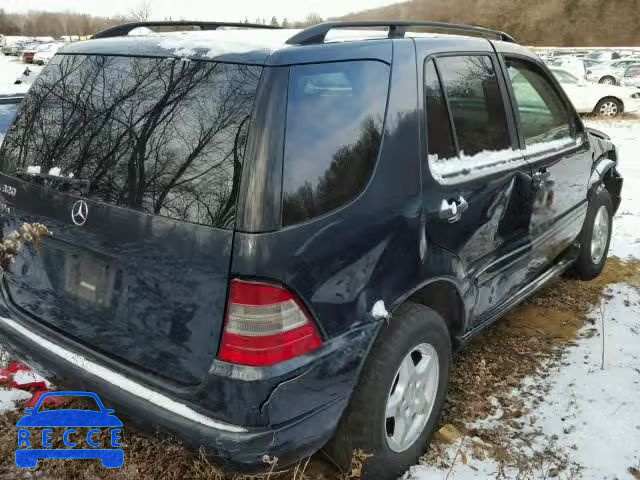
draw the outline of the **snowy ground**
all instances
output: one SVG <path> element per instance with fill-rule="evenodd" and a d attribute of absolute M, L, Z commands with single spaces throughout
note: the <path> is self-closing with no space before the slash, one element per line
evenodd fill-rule
<path fill-rule="evenodd" d="M 533 457 L 538 453 L 550 448 L 567 456 L 572 463 L 559 472 L 553 462 L 543 463 L 537 470 L 524 472 L 517 468 L 500 469 L 497 461 L 490 458 L 479 460 L 469 455 L 461 455 L 473 441 L 462 437 L 448 448 L 448 467 L 427 465 L 413 467 L 405 476 L 405 480 L 475 480 L 491 478 L 519 478 L 543 479 L 555 476 L 559 478 L 607 479 L 632 480 L 640 476 L 640 291 L 626 284 L 613 284 L 605 291 L 599 307 L 593 309 L 591 316 L 596 322 L 584 329 L 598 329 L 596 334 L 582 336 L 566 352 L 559 366 L 553 368 L 545 379 L 535 378 L 526 379 L 520 388 L 524 391 L 530 384 L 537 384 L 538 391 L 545 392 L 543 401 L 517 421 L 513 443 L 519 453 Z M 619 148 L 620 162 L 619 169 L 624 177 L 623 200 L 615 221 L 610 254 L 627 259 L 640 256 L 640 120 L 617 120 L 613 121 L 588 121 L 588 125 L 608 133 Z M 493 417 L 483 421 L 484 426 L 505 422 L 499 410 Z M 533 439 L 529 444 L 520 443 L 521 432 Z M 604 365 L 602 364 L 603 336 L 604 340 Z M 512 394 L 517 398 L 521 392 L 517 390 Z"/>
<path fill-rule="evenodd" d="M 22 78 L 24 72 L 28 69 L 32 72 L 26 80 L 26 83 L 30 83 L 32 80 L 43 67 L 36 65 L 26 65 L 17 57 L 11 57 L 0 54 L 0 95 L 11 94 L 15 92 L 24 92 L 28 89 L 28 85 L 13 85 L 17 78 Z"/>

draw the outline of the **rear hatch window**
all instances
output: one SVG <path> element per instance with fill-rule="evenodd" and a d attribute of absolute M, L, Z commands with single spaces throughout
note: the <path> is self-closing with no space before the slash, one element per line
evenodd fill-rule
<path fill-rule="evenodd" d="M 101 202 L 180 220 L 223 228 L 233 228 L 239 169 L 246 133 L 247 121 L 251 111 L 261 67 L 159 58 L 73 55 L 55 57 L 33 87 L 16 122 L 13 136 L 10 132 L 5 140 L 1 166 L 3 171 L 34 183 L 81 194 Z"/>
<path fill-rule="evenodd" d="M 183 384 L 195 384 L 205 376 L 216 354 L 225 310 L 237 195 L 249 122 L 262 67 L 175 59 L 88 55 L 55 56 L 32 87 L 6 137 L 0 152 L 0 183 L 16 194 L 3 196 L 2 236 L 20 227 L 23 222 L 43 222 L 53 234 L 36 249 L 26 249 L 18 255 L 1 285 L 16 311 L 89 348 L 139 372 L 150 372 Z"/>

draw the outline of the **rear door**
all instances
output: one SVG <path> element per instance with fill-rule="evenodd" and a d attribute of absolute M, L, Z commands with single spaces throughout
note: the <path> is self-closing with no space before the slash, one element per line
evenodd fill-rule
<path fill-rule="evenodd" d="M 540 268 L 549 264 L 577 239 L 587 213 L 587 191 L 593 159 L 590 154 L 588 139 L 580 121 L 570 103 L 550 74 L 538 63 L 523 56 L 506 56 L 504 58 L 518 121 L 519 140 L 533 171 L 532 182 L 534 197 L 531 226 L 535 262 Z"/>
<path fill-rule="evenodd" d="M 205 375 L 216 353 L 225 310 L 237 194 L 246 134 L 262 67 L 174 59 L 91 55 L 59 55 L 48 65 L 30 91 L 0 151 L 0 182 L 3 186 L 1 230 L 4 237 L 26 222 L 42 222 L 53 234 L 37 247 L 24 247 L 3 279 L 2 290 L 23 317 L 51 328 L 83 346 L 143 372 L 151 372 L 181 384 L 195 383 Z"/>
<path fill-rule="evenodd" d="M 427 233 L 430 240 L 454 253 L 462 260 L 468 276 L 475 285 L 477 294 L 475 318 L 479 321 L 491 315 L 492 310 L 521 287 L 527 276 L 530 243 L 529 232 L 531 180 L 529 167 L 515 147 L 516 141 L 513 118 L 506 107 L 504 78 L 500 75 L 496 56 L 489 52 L 490 43 L 478 40 L 488 48 L 486 52 L 426 56 L 424 67 L 424 88 L 426 119 L 426 141 L 425 210 L 427 214 Z"/>

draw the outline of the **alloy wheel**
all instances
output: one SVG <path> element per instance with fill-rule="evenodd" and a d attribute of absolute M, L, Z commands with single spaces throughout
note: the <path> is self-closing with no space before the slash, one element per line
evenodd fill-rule
<path fill-rule="evenodd" d="M 616 102 L 612 100 L 608 100 L 610 101 L 603 102 L 600 107 L 599 111 L 600 115 L 607 116 L 615 116 L 617 115 L 619 110 L 617 102 Z"/>
<path fill-rule="evenodd" d="M 435 402 L 438 389 L 439 377 L 439 366 L 438 355 L 434 347 L 427 343 L 423 343 L 413 348 L 404 358 L 396 374 L 387 399 L 385 410 L 385 420 L 384 424 L 386 441 L 389 448 L 396 453 L 402 452 L 411 447 L 422 433 L 431 415 Z"/>
<path fill-rule="evenodd" d="M 609 213 L 606 206 L 602 205 L 598 210 L 595 217 L 593 225 L 593 230 L 591 240 L 591 258 L 594 264 L 599 264 L 604 256 L 609 235 L 610 223 Z"/>

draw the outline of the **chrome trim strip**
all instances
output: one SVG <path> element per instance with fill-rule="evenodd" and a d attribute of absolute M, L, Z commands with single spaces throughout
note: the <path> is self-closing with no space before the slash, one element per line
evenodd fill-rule
<path fill-rule="evenodd" d="M 182 417 L 209 427 L 229 432 L 238 433 L 249 431 L 242 427 L 214 420 L 195 411 L 183 404 L 175 401 L 166 396 L 91 361 L 81 355 L 67 350 L 36 334 L 9 318 L 0 317 L 1 323 L 53 354 L 94 376 L 111 384 L 133 395 L 143 399 L 157 406 Z"/>

